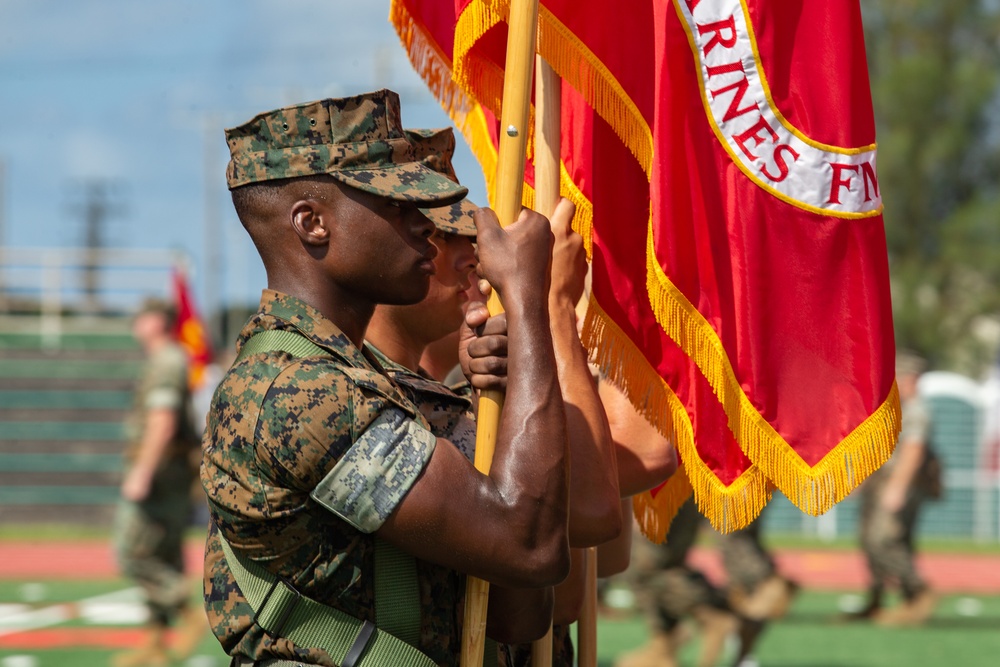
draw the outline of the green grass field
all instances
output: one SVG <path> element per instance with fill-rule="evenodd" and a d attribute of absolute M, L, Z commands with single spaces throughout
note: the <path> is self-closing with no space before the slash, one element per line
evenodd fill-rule
<path fill-rule="evenodd" d="M 837 621 L 840 593 L 806 592 L 799 597 L 787 618 L 767 629 L 754 656 L 762 667 L 993 667 L 1000 656 L 1000 597 L 944 597 L 930 625 L 917 629 L 884 629 L 865 624 L 845 624 Z M 120 619 L 102 620 L 87 615 L 88 600 L 130 588 L 125 581 L 74 581 L 26 582 L 0 581 L 0 605 L 23 604 L 34 610 L 46 610 L 70 602 L 77 603 L 77 619 L 53 623 L 35 632 L 46 637 L 56 636 L 61 628 L 76 632 L 129 629 Z M 17 637 L 10 634 L 10 608 L 0 606 L 0 667 L 94 667 L 107 665 L 117 649 L 91 646 L 12 646 L 8 643 Z M 598 631 L 598 648 L 601 667 L 611 667 L 616 656 L 645 641 L 647 633 L 643 620 L 634 614 L 615 619 L 600 619 Z M 229 663 L 212 637 L 207 635 L 195 655 L 183 664 L 193 667 L 224 667 Z M 682 665 L 693 665 L 698 647 L 696 637 L 682 650 Z"/>
<path fill-rule="evenodd" d="M 989 667 L 997 664 L 1000 653 L 1000 597 L 944 597 L 932 621 L 923 628 L 883 628 L 864 623 L 846 623 L 839 620 L 839 603 L 843 593 L 805 592 L 798 599 L 786 619 L 767 627 L 753 654 L 761 667 Z M 645 641 L 647 634 L 644 624 L 635 616 L 620 620 L 600 620 L 598 630 L 598 649 L 602 667 L 611 667 L 614 657 Z M 696 636 L 681 652 L 682 664 L 694 666 L 698 648 Z"/>
<path fill-rule="evenodd" d="M 75 633 L 87 628 L 97 633 L 103 630 L 127 630 L 141 627 L 118 618 L 100 619 L 101 615 L 114 614 L 116 610 L 107 606 L 107 602 L 131 602 L 134 610 L 135 594 L 129 595 L 132 584 L 123 580 L 79 581 L 56 580 L 44 582 L 0 581 L 0 605 L 24 604 L 37 614 L 73 602 L 75 619 L 43 625 L 33 632 L 48 638 L 63 628 Z M 88 645 L 96 642 L 81 642 L 81 646 L 63 645 L 51 648 L 20 645 L 11 647 L 8 643 L 31 634 L 12 635 L 10 623 L 5 623 L 5 612 L 0 606 L 0 667 L 106 667 L 116 653 L 125 649 Z M 226 667 L 230 662 L 206 626 L 206 634 L 195 653 L 181 664 L 191 667 Z M 200 605 L 195 591 L 192 600 Z M 129 615 L 129 606 L 124 606 L 124 614 Z M 46 623 L 43 617 L 37 624 Z M 112 600 L 101 600 L 110 595 Z"/>

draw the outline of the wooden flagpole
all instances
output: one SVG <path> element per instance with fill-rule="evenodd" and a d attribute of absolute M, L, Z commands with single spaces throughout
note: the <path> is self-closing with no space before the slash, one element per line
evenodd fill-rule
<path fill-rule="evenodd" d="M 580 667 L 597 667 L 597 568 L 598 550 L 596 546 L 585 549 L 585 582 L 583 603 L 578 624 L 578 663 Z"/>
<path fill-rule="evenodd" d="M 510 8 L 499 148 L 494 203 L 499 222 L 504 227 L 516 221 L 521 207 L 532 75 L 536 43 L 538 0 L 511 0 Z M 472 576 L 467 578 L 466 601 L 460 667 L 478 667 L 483 665 L 489 588 L 488 582 Z M 478 408 L 475 468 L 487 475 L 492 464 L 503 399 L 502 391 L 483 391 Z M 502 312 L 502 305 L 494 291 L 487 304 L 491 314 Z"/>
<path fill-rule="evenodd" d="M 551 216 L 559 202 L 560 192 L 560 141 L 561 119 L 561 79 L 541 56 L 536 56 L 535 75 L 535 134 L 534 139 L 535 209 L 546 216 Z M 553 657 L 553 637 L 551 627 L 546 635 L 532 644 L 532 667 L 552 667 Z"/>

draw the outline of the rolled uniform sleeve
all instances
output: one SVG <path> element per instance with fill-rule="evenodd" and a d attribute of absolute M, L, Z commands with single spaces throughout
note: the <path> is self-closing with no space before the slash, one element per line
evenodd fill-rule
<path fill-rule="evenodd" d="M 338 462 L 311 492 L 312 499 L 362 532 L 371 533 L 377 531 L 402 500 L 419 476 L 434 450 L 436 438 L 430 431 L 397 407 L 389 405 L 375 418 Z"/>
<path fill-rule="evenodd" d="M 902 407 L 901 428 L 898 443 L 904 446 L 912 445 L 919 446 L 926 445 L 929 439 L 931 422 L 929 410 L 925 402 L 918 396 L 905 402 Z"/>
<path fill-rule="evenodd" d="M 144 405 L 148 409 L 166 409 L 175 410 L 181 407 L 182 399 L 182 393 L 177 388 L 171 387 L 155 387 L 148 392 Z"/>
<path fill-rule="evenodd" d="M 187 377 L 186 361 L 181 350 L 172 348 L 167 348 L 158 354 L 151 360 L 144 394 L 143 407 L 147 409 L 167 409 L 176 410 L 181 408 L 185 397 Z"/>

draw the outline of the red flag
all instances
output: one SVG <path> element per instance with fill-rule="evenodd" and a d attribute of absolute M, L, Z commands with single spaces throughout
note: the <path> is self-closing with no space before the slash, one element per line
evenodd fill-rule
<path fill-rule="evenodd" d="M 194 304 L 191 292 L 185 275 L 179 268 L 175 268 L 172 273 L 173 296 L 177 311 L 175 327 L 175 337 L 188 354 L 189 362 L 189 386 L 193 391 L 203 385 L 206 366 L 213 360 L 213 352 L 210 338 Z"/>
<path fill-rule="evenodd" d="M 564 79 L 563 192 L 578 202 L 577 229 L 589 240 L 594 272 L 593 302 L 584 337 L 596 360 L 653 423 L 673 435 L 700 508 L 722 531 L 743 526 L 757 515 L 776 486 L 804 511 L 820 514 L 841 499 L 890 455 L 898 427 L 886 253 L 875 164 L 874 130 L 858 4 L 775 0 L 631 0 L 620 2 L 543 0 L 539 20 L 539 51 Z M 392 18 L 414 62 L 465 134 L 490 179 L 495 165 L 495 121 L 486 110 L 499 111 L 507 1 L 457 0 L 454 5 L 426 0 L 395 0 Z M 686 486 L 681 478 L 636 503 L 648 533 L 659 534 Z M 438 69 L 427 68 L 429 52 L 434 52 Z"/>

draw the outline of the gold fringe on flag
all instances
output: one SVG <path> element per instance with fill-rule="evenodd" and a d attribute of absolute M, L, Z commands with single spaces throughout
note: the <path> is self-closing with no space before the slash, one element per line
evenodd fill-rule
<path fill-rule="evenodd" d="M 629 338 L 607 314 L 592 295 L 581 337 L 585 345 L 590 351 L 591 359 L 612 383 L 620 389 L 640 413 L 665 436 L 672 439 L 684 464 L 686 483 L 672 480 L 653 498 L 651 493 L 642 494 L 632 502 L 643 533 L 654 542 L 663 541 L 671 520 L 688 496 L 683 489 L 691 487 L 700 510 L 720 533 L 726 533 L 745 527 L 755 519 L 770 499 L 773 488 L 757 466 L 752 466 L 729 485 L 723 484 L 714 473 L 700 458 L 695 448 L 693 429 L 688 413 L 679 399 Z"/>
<path fill-rule="evenodd" d="M 472 152 L 482 165 L 488 193 L 493 193 L 497 158 L 482 110 L 477 100 L 453 82 L 451 60 L 432 37 L 426 27 L 410 13 L 404 0 L 391 0 L 389 20 L 395 29 L 414 69 L 423 79 L 428 88 L 454 123 L 469 145 Z"/>
<path fill-rule="evenodd" d="M 579 92 L 591 107 L 609 124 L 635 157 L 649 178 L 653 152 L 652 134 L 640 111 L 613 75 L 594 53 L 544 5 L 539 5 L 538 51 L 560 76 Z M 509 16 L 509 0 L 473 0 L 463 11 L 456 23 L 453 79 L 466 90 L 471 90 L 489 109 L 499 109 L 502 96 L 503 73 L 496 65 L 477 56 L 473 47 L 487 32 Z"/>
<path fill-rule="evenodd" d="M 663 543 L 666 539 L 670 525 L 682 505 L 691 497 L 693 490 L 682 463 L 676 471 L 657 492 L 655 496 L 650 490 L 636 495 L 632 497 L 633 513 L 644 535 L 653 543 Z"/>
<path fill-rule="evenodd" d="M 447 56 L 430 36 L 426 28 L 411 15 L 404 0 L 391 0 L 389 19 L 398 34 L 412 65 L 462 134 L 482 168 L 488 193 L 493 196 L 497 156 L 482 108 L 475 95 L 465 92 L 481 87 L 469 85 L 465 90 L 453 77 L 452 64 Z M 583 237 L 589 260 L 592 255 L 592 204 L 577 187 L 561 162 L 561 195 L 573 201 L 576 207 L 572 228 Z M 497 94 L 494 108 L 498 109 L 502 94 L 503 72 L 493 64 L 475 61 L 486 87 L 488 94 Z M 474 31 L 460 26 L 455 30 L 475 33 L 478 29 L 484 32 L 501 20 L 507 20 L 506 4 L 502 15 L 495 12 L 468 10 L 469 14 L 464 20 L 465 25 L 473 24 L 478 26 Z M 532 209 L 534 201 L 534 190 L 526 184 L 522 204 Z M 533 123 L 529 123 L 528 154 L 533 155 Z M 472 41 L 465 49 L 471 48 Z"/>
<path fill-rule="evenodd" d="M 447 114 L 461 127 L 475 103 L 463 90 L 452 82 L 452 69 L 450 60 L 437 43 L 428 37 L 428 31 L 408 10 L 403 0 L 391 0 L 389 19 L 396 31 L 413 67 L 421 76 L 430 91 L 440 103 Z"/>
<path fill-rule="evenodd" d="M 593 207 L 590 201 L 575 184 L 566 169 L 565 164 L 560 162 L 560 185 L 561 195 L 573 202 L 576 208 L 572 224 L 573 230 L 583 238 L 588 261 L 592 261 L 593 251 Z"/>
<path fill-rule="evenodd" d="M 646 119 L 615 77 L 599 58 L 578 37 L 544 6 L 539 6 L 539 31 L 538 35 L 539 51 L 558 74 L 578 91 L 595 111 L 607 122 L 632 153 L 648 177 L 651 173 L 653 153 L 653 137 Z"/>
<path fill-rule="evenodd" d="M 501 108 L 503 84 L 503 71 L 497 64 L 473 55 L 473 47 L 490 29 L 502 22 L 507 21 L 509 14 L 509 2 L 496 0 L 474 0 L 467 5 L 458 18 L 455 29 L 453 80 L 464 89 L 472 91 L 487 108 L 496 111 Z"/>
<path fill-rule="evenodd" d="M 654 314 L 665 331 L 695 362 L 712 387 L 728 418 L 730 428 L 743 451 L 773 484 L 804 512 L 813 515 L 822 514 L 844 498 L 892 455 L 900 426 L 898 390 L 895 383 L 881 406 L 814 466 L 807 464 L 750 402 L 737 379 L 726 352 L 717 334 L 705 318 L 672 283 L 663 271 L 655 254 L 652 222 L 647 235 L 647 289 Z"/>

